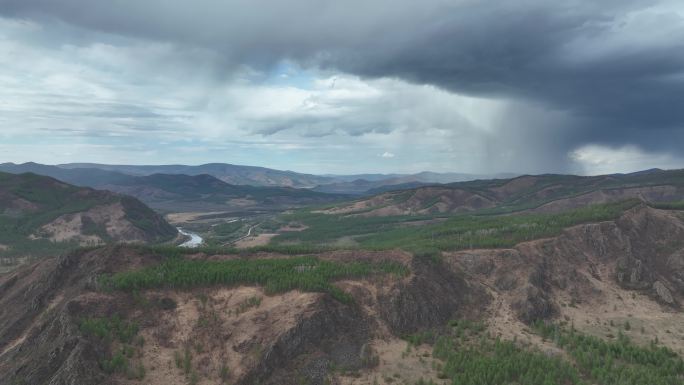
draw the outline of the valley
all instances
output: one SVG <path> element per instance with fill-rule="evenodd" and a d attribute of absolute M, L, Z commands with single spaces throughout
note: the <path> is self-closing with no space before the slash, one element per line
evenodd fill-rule
<path fill-rule="evenodd" d="M 72 244 L 45 249 L 0 276 L 0 372 L 6 373 L 0 383 L 167 384 L 494 384 L 680 384 L 684 379 L 684 312 L 684 210 L 680 170 L 621 176 L 535 176 L 414 188 L 353 199 L 336 196 L 333 201 L 269 210 L 216 210 L 210 204 L 198 211 L 150 211 L 153 218 L 171 229 L 168 237 L 135 242 L 101 237 L 98 242 L 88 243 L 90 231 L 75 232 Z M 4 189 L 15 194 L 5 210 L 6 220 L 18 221 L 33 201 L 34 218 L 42 201 L 28 198 L 22 180 L 37 181 L 77 194 L 102 194 L 108 204 L 124 195 L 79 188 L 32 174 L 5 176 Z M 203 186 L 196 178 L 173 178 L 173 188 L 190 196 Z M 65 235 L 72 217 L 36 227 Z M 88 205 L 68 210 L 90 218 L 93 209 Z M 213 195 L 195 195 L 198 205 Z M 59 218 L 64 208 L 46 218 Z"/>
<path fill-rule="evenodd" d="M 632 1 L 361 1 L 0 0 L 0 385 L 684 385 L 684 21 L 684 2 L 668 0 Z"/>

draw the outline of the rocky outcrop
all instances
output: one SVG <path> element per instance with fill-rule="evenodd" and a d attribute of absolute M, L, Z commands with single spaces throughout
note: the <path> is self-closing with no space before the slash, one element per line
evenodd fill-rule
<path fill-rule="evenodd" d="M 618 260 L 616 268 L 616 279 L 625 288 L 636 290 L 641 290 L 649 288 L 653 279 L 651 272 L 645 269 L 642 260 L 634 258 L 630 256 L 625 256 Z"/>
<path fill-rule="evenodd" d="M 146 255 L 135 249 L 118 245 L 89 250 L 78 250 L 57 258 L 45 259 L 37 263 L 20 269 L 6 276 L 0 277 L 0 374 L 0 385 L 28 384 L 83 385 L 93 384 L 108 385 L 109 377 L 102 372 L 99 360 L 106 355 L 106 346 L 95 344 L 84 338 L 79 329 L 79 322 L 84 317 L 104 317 L 116 314 L 126 314 L 131 308 L 131 298 L 118 297 L 93 291 L 98 275 L 158 263 L 159 256 Z"/>
<path fill-rule="evenodd" d="M 532 285 L 529 285 L 524 289 L 522 298 L 512 303 L 512 307 L 519 319 L 524 322 L 530 324 L 538 320 L 542 320 L 550 318 L 555 315 L 557 311 L 556 306 L 549 297 L 548 293 L 543 291 L 537 287 Z"/>
<path fill-rule="evenodd" d="M 673 306 L 679 302 L 678 297 L 684 293 L 684 236 L 684 222 L 676 213 L 642 207 L 631 211 L 615 222 L 621 231 L 630 239 L 630 249 L 619 258 L 615 269 L 617 282 L 624 288 L 643 291 L 651 295 L 661 303 Z"/>
<path fill-rule="evenodd" d="M 407 281 L 398 284 L 379 296 L 379 312 L 381 317 L 395 335 L 401 336 L 429 329 L 443 327 L 450 319 L 474 317 L 478 313 L 472 310 L 486 306 L 489 300 L 483 289 L 478 286 L 470 285 L 461 274 L 440 261 L 424 258 L 414 258 L 411 267 L 413 274 Z"/>
<path fill-rule="evenodd" d="M 81 291 L 85 280 L 81 279 L 73 280 L 76 276 L 85 276 L 94 272 L 79 263 L 84 253 L 79 251 L 56 260 L 45 260 L 35 265 L 14 273 L 12 277 L 3 282 L 0 299 L 0 337 L 0 373 L 5 373 L 0 379 L 0 384 L 101 384 L 106 379 L 99 367 L 94 351 L 95 347 L 82 339 L 78 330 L 78 321 L 70 311 L 68 306 L 70 297 Z"/>
<path fill-rule="evenodd" d="M 669 305 L 674 305 L 675 302 L 669 289 L 660 281 L 656 281 L 653 285 L 653 289 L 655 293 L 657 299 L 662 302 Z"/>
<path fill-rule="evenodd" d="M 605 295 L 597 282 L 609 280 L 615 282 L 624 289 L 640 291 L 666 306 L 677 307 L 684 292 L 684 221 L 676 213 L 653 209 L 644 205 L 640 205 L 628 211 L 617 220 L 591 224 L 585 224 L 566 229 L 557 237 L 521 243 L 511 250 L 488 250 L 464 251 L 450 254 L 451 263 L 463 269 L 472 279 L 505 296 L 517 318 L 526 323 L 552 318 L 559 313 L 560 307 L 594 301 Z"/>
<path fill-rule="evenodd" d="M 264 384 L 297 384 L 303 382 L 313 385 L 323 385 L 333 367 L 348 370 L 358 370 L 368 363 L 364 358 L 364 348 L 370 336 L 369 322 L 356 306 L 343 304 L 326 296 L 317 304 L 315 313 L 300 319 L 295 327 L 286 332 L 264 352 L 260 361 L 239 383 L 245 385 L 257 383 Z"/>

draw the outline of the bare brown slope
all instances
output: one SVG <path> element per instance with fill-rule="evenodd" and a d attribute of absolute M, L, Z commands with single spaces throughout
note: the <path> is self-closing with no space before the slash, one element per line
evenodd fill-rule
<path fill-rule="evenodd" d="M 321 211 L 325 213 L 370 216 L 415 215 L 448 213 L 452 214 L 476 211 L 482 209 L 493 209 L 501 213 L 526 211 L 541 212 L 559 212 L 588 205 L 606 203 L 636 198 L 649 202 L 668 202 L 684 200 L 684 170 L 660 171 L 622 175 L 579 176 L 571 175 L 527 175 L 505 180 L 480 180 L 454 183 L 441 186 L 429 186 L 384 193 Z"/>
<path fill-rule="evenodd" d="M 473 193 L 465 190 L 445 187 L 422 187 L 416 189 L 385 193 L 368 199 L 358 201 L 351 204 L 321 211 L 330 214 L 352 214 L 369 217 L 376 216 L 453 213 L 468 212 L 492 207 L 496 205 L 494 201 L 479 194 Z"/>
<path fill-rule="evenodd" d="M 146 367 L 145 384 L 186 384 L 186 375 L 173 364 L 175 353 L 192 349 L 192 366 L 202 384 L 214 383 L 223 367 L 227 366 L 231 384 L 297 384 L 303 376 L 312 384 L 323 384 L 334 366 L 357 371 L 374 363 L 369 343 L 373 340 L 444 325 L 448 320 L 476 313 L 476 306 L 487 302 L 481 289 L 469 286 L 457 272 L 442 269 L 429 261 L 415 260 L 410 262 L 415 274 L 403 279 L 380 277 L 369 280 L 339 282 L 340 286 L 354 295 L 356 303 L 344 304 L 325 294 L 293 292 L 267 297 L 259 287 L 219 287 L 179 292 L 166 290 L 143 292 L 143 299 L 124 293 L 99 293 L 92 288 L 98 274 L 136 268 L 158 262 L 155 258 L 124 247 L 110 247 L 92 251 L 74 253 L 58 260 L 52 259 L 22 269 L 0 280 L 0 373 L 0 384 L 13 384 L 15 380 L 33 384 L 81 384 L 136 383 L 121 375 L 105 375 L 98 364 L 110 348 L 93 342 L 79 331 L 79 320 L 85 317 L 104 317 L 116 314 L 138 323 L 145 341 L 141 361 Z M 372 253 L 361 256 L 353 253 L 331 253 L 323 258 L 343 260 L 373 257 Z M 380 258 L 402 261 L 410 260 L 404 252 L 376 254 Z M 238 311 L 246 300 L 253 297 L 262 298 L 260 305 Z M 437 294 L 446 292 L 454 294 L 433 298 Z M 170 303 L 174 306 L 156 306 L 161 303 Z"/>
<path fill-rule="evenodd" d="M 640 340 L 657 336 L 677 352 L 683 348 L 680 337 L 684 338 L 684 332 L 680 326 L 684 320 L 680 305 L 684 297 L 684 225 L 682 213 L 651 209 L 642 205 L 626 212 L 619 220 L 578 226 L 566 229 L 559 237 L 522 243 L 513 249 L 464 251 L 446 254 L 447 261 L 458 269 L 463 269 L 471 280 L 482 283 L 494 299 L 495 307 L 490 310 L 490 323 L 497 332 L 510 337 L 523 336 L 524 324 L 540 319 L 557 318 L 573 321 L 578 328 L 603 337 L 616 333 L 626 321 L 636 325 L 634 338 Z M 646 328 L 647 334 L 636 332 L 641 325 Z M 679 333 L 670 333 L 676 327 Z"/>
<path fill-rule="evenodd" d="M 145 341 L 138 360 L 146 366 L 145 384 L 186 384 L 187 376 L 174 363 L 174 356 L 188 348 L 193 353 L 190 362 L 200 384 L 215 384 L 224 366 L 232 384 L 296 384 L 303 380 L 315 385 L 334 380 L 352 384 L 351 379 L 333 368 L 344 368 L 360 374 L 360 383 L 372 383 L 380 370 L 403 370 L 387 360 L 397 360 L 397 337 L 443 326 L 452 318 L 484 318 L 491 332 L 543 344 L 526 331 L 526 324 L 538 319 L 560 318 L 574 323 L 577 328 L 603 337 L 616 331 L 612 325 L 630 320 L 635 326 L 633 338 L 644 340 L 657 336 L 663 343 L 677 350 L 681 348 L 681 325 L 684 320 L 679 305 L 684 298 L 684 223 L 679 213 L 639 206 L 625 213 L 619 220 L 569 227 L 558 237 L 527 242 L 507 250 L 472 250 L 445 254 L 442 261 L 413 257 L 403 252 L 335 251 L 319 257 L 339 261 L 362 260 L 391 260 L 410 265 L 411 275 L 401 279 L 385 276 L 336 283 L 355 298 L 352 304 L 339 303 L 327 294 L 292 292 L 268 297 L 259 287 L 217 287 L 184 291 L 150 290 L 137 296 L 121 293 L 101 293 L 93 289 L 94 278 L 103 273 L 133 269 L 159 262 L 155 257 L 130 248 L 113 247 L 79 253 L 27 267 L 0 279 L 0 371 L 0 385 L 21 379 L 33 384 L 68 384 L 79 378 L 78 384 L 142 383 L 119 374 L 104 375 L 97 361 L 111 348 L 97 344 L 80 334 L 77 321 L 83 317 L 98 317 L 119 314 L 138 323 Z M 261 297 L 261 304 L 244 308 L 245 300 Z M 237 258 L 231 255 L 196 256 L 192 258 Z M 417 367 L 403 373 L 426 373 Z"/>
<path fill-rule="evenodd" d="M 42 240 L 43 249 L 51 245 L 44 240 L 55 242 L 70 242 L 83 245 L 98 244 L 108 242 L 158 242 L 171 239 L 178 233 L 161 216 L 134 198 L 109 192 L 73 186 L 48 177 L 31 174 L 10 174 L 0 173 L 0 225 L 3 229 L 0 233 L 0 243 L 8 245 L 6 252 L 12 256 L 21 256 L 21 250 L 31 249 L 28 245 L 33 241 Z M 17 246 L 19 250 L 12 250 Z"/>

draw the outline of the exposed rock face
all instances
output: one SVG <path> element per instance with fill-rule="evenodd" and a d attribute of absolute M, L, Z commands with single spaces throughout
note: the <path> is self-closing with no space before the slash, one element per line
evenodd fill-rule
<path fill-rule="evenodd" d="M 547 293 L 544 292 L 535 286 L 529 285 L 524 290 L 524 297 L 513 303 L 512 306 L 515 311 L 519 319 L 528 324 L 538 320 L 548 319 L 553 316 L 556 312 L 555 304 L 550 299 Z"/>
<path fill-rule="evenodd" d="M 653 209 L 643 206 L 639 206 L 628 211 L 616 221 L 592 225 L 582 225 L 566 230 L 565 234 L 557 239 L 560 244 L 553 248 L 559 250 L 557 257 L 570 261 L 590 274 L 582 274 L 577 277 L 595 278 L 601 275 L 599 271 L 613 275 L 605 278 L 615 279 L 624 289 L 643 291 L 664 303 L 672 306 L 678 302 L 678 297 L 667 288 L 673 288 L 681 294 L 684 289 L 680 277 L 684 276 L 684 264 L 681 259 L 684 248 L 684 222 L 676 213 Z M 578 290 L 584 288 L 584 296 L 591 298 L 592 294 L 587 288 L 591 289 L 595 285 L 589 284 L 576 286 Z"/>
<path fill-rule="evenodd" d="M 364 366 L 363 349 L 370 336 L 369 322 L 356 306 L 342 304 L 327 297 L 322 300 L 313 314 L 299 321 L 297 325 L 284 334 L 264 353 L 260 362 L 253 370 L 238 383 L 247 385 L 256 383 L 271 384 L 296 383 L 303 379 L 310 385 L 323 385 L 333 367 L 349 370 L 358 370 Z M 303 357 L 302 353 L 310 353 Z"/>
<path fill-rule="evenodd" d="M 669 305 L 674 305 L 674 300 L 670 291 L 662 282 L 656 281 L 653 285 L 653 289 L 658 299 L 659 300 Z"/>
<path fill-rule="evenodd" d="M 470 285 L 461 274 L 452 270 L 440 262 L 421 258 L 415 258 L 412 264 L 413 275 L 407 282 L 398 284 L 390 290 L 379 297 L 379 310 L 381 317 L 395 335 L 401 336 L 423 330 L 442 327 L 450 320 L 456 318 L 466 318 L 474 314 L 469 314 L 467 310 L 486 306 L 488 298 L 484 291 L 479 287 Z"/>
<path fill-rule="evenodd" d="M 79 264 L 81 255 L 77 253 L 58 260 L 46 260 L 14 274 L 14 278 L 1 282 L 0 291 L 0 372 L 5 374 L 0 380 L 0 384 L 90 384 L 103 383 L 105 377 L 99 368 L 94 351 L 95 347 L 83 340 L 78 331 L 78 323 L 69 309 L 64 292 L 76 293 L 82 289 L 83 280 L 76 281 L 74 286 L 69 287 L 69 280 L 79 275 L 90 275 L 92 271 Z"/>
<path fill-rule="evenodd" d="M 625 288 L 649 292 L 663 303 L 670 305 L 674 305 L 680 301 L 676 298 L 684 292 L 684 228 L 684 224 L 681 218 L 674 213 L 665 211 L 644 208 L 634 210 L 619 219 L 617 224 L 620 229 L 630 240 L 630 248 L 619 259 L 615 270 L 617 281 Z M 677 294 L 671 293 L 672 288 Z"/>
<path fill-rule="evenodd" d="M 158 257 L 143 254 L 137 249 L 119 246 L 73 253 L 58 259 L 48 259 L 0 279 L 0 372 L 8 374 L 0 378 L 1 385 L 24 381 L 31 384 L 93 384 L 126 383 L 124 376 L 103 373 L 99 362 L 108 355 L 109 347 L 83 335 L 79 327 L 82 318 L 120 315 L 139 324 L 150 347 L 145 353 L 173 357 L 173 351 L 182 351 L 187 343 L 202 343 L 211 354 L 198 354 L 194 359 L 199 371 L 210 377 L 216 375 L 218 362 L 231 363 L 231 384 L 297 384 L 304 380 L 309 384 L 326 384 L 333 369 L 358 370 L 376 362 L 369 344 L 380 323 L 385 323 L 390 331 L 399 335 L 445 325 L 450 319 L 473 316 L 475 307 L 488 303 L 480 287 L 469 285 L 460 273 L 437 261 L 417 259 L 412 262 L 412 275 L 405 278 L 386 277 L 376 282 L 358 283 L 352 294 L 360 297 L 351 304 L 342 303 L 325 294 L 291 292 L 266 298 L 259 309 L 238 314 L 227 311 L 236 307 L 235 298 L 262 292 L 255 288 L 215 288 L 203 290 L 200 295 L 209 299 L 207 305 L 200 306 L 193 294 L 168 291 L 149 293 L 146 307 L 138 306 L 130 293 L 103 293 L 95 290 L 97 277 L 101 274 L 138 268 L 159 262 Z M 197 312 L 218 315 L 211 327 L 200 327 Z M 153 382 L 178 373 L 156 373 L 148 370 L 147 378 Z M 366 308 L 366 297 L 371 291 L 379 294 L 369 303 L 375 310 Z M 156 361 L 155 366 L 168 367 L 168 361 Z M 355 258 L 345 254 L 339 258 Z"/>
<path fill-rule="evenodd" d="M 616 268 L 616 277 L 619 283 L 621 283 L 623 287 L 636 290 L 640 290 L 648 288 L 653 278 L 649 271 L 645 271 L 642 261 L 638 259 L 628 256 L 619 259 Z"/>
<path fill-rule="evenodd" d="M 592 301 L 602 296 L 601 287 L 596 283 L 606 280 L 615 280 L 623 289 L 640 291 L 667 306 L 677 306 L 684 291 L 684 221 L 675 213 L 640 206 L 628 211 L 616 221 L 580 225 L 567 229 L 558 237 L 522 243 L 511 250 L 485 250 L 457 252 L 449 255 L 450 262 L 463 269 L 470 276 L 506 297 L 517 317 L 525 323 L 551 318 L 558 314 L 560 303 L 558 298 L 562 296 L 564 306 Z"/>

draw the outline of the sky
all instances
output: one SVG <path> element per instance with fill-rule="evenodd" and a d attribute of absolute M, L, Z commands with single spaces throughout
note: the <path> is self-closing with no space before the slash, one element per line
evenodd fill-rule
<path fill-rule="evenodd" d="M 547 0 L 487 1 L 453 0 L 193 0 L 0 0 L 0 162 L 147 164 L 198 164 L 216 162 L 262 166 L 317 174 L 408 173 L 423 171 L 493 174 L 505 172 L 598 174 L 658 168 L 684 168 L 684 2 L 621 0 L 551 2 Z"/>

